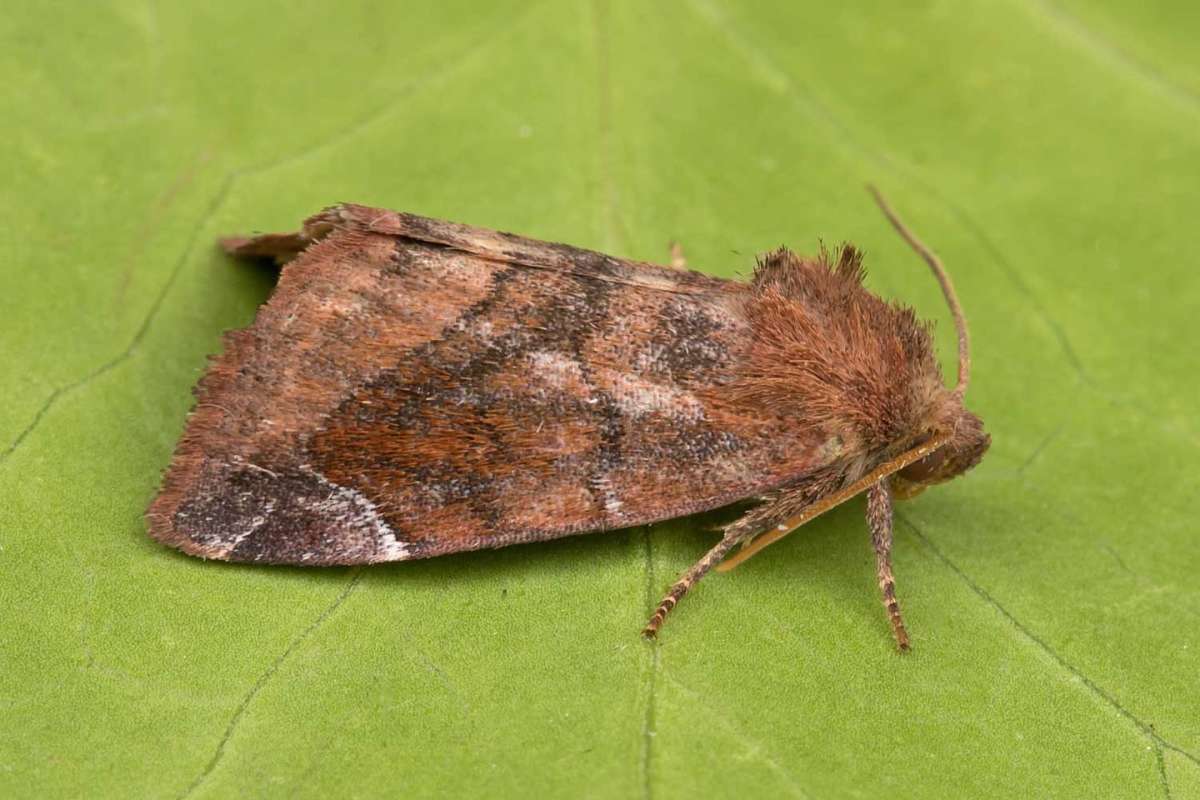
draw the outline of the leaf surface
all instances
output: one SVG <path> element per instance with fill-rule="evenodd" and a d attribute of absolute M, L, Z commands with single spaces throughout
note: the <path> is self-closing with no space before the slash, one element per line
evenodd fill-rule
<path fill-rule="evenodd" d="M 347 4 L 315 14 L 288 3 L 148 4 L 118 0 L 75 13 L 29 5 L 0 21 L 5 120 L 0 361 L 0 796 L 58 797 L 590 796 L 1001 797 L 1200 798 L 1200 559 L 1192 510 L 1200 489 L 1196 325 L 1199 312 L 1200 20 L 1187 2 L 1067 2 L 780 4 L 701 0 L 669 4 Z M 224 329 L 246 325 L 270 290 L 270 275 L 217 254 L 216 235 L 290 228 L 310 212 L 343 200 L 403 209 L 657 261 L 679 239 L 693 266 L 721 276 L 747 275 L 757 251 L 851 240 L 867 249 L 871 288 L 937 319 L 943 363 L 952 363 L 953 331 L 936 286 L 870 203 L 863 183 L 874 181 L 951 269 L 975 335 L 971 407 L 984 418 L 995 444 L 978 470 L 900 507 L 895 569 L 915 652 L 898 657 L 877 596 L 861 500 L 845 505 L 731 573 L 706 579 L 650 646 L 636 635 L 664 588 L 713 541 L 695 521 L 363 570 L 305 570 L 208 564 L 156 546 L 140 520 L 182 427 L 193 386 Z"/>

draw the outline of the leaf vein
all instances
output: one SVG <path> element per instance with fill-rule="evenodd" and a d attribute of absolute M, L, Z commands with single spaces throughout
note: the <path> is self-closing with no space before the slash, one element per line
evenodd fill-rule
<path fill-rule="evenodd" d="M 1170 79 L 1162 70 L 1108 39 L 1087 25 L 1082 19 L 1066 10 L 1062 5 L 1048 0 L 1028 0 L 1030 7 L 1040 12 L 1042 17 L 1050 23 L 1061 38 L 1070 37 L 1095 55 L 1099 61 L 1109 64 L 1117 70 L 1133 76 L 1145 84 L 1194 110 L 1200 107 L 1200 94 Z"/>
<path fill-rule="evenodd" d="M 270 681 L 290 655 L 308 640 L 332 615 L 349 596 L 358 584 L 362 574 L 358 569 L 351 570 L 351 577 L 347 584 L 328 606 L 297 636 L 288 645 L 259 676 L 238 705 L 228 723 L 224 732 L 207 764 L 180 796 L 180 800 L 191 796 L 208 778 L 223 759 L 227 746 L 246 714 L 248 707 L 254 699 Z"/>
<path fill-rule="evenodd" d="M 981 599 L 993 608 L 1024 637 L 1035 645 L 1061 667 L 1074 676 L 1093 694 L 1129 722 L 1156 747 L 1176 752 L 1200 767 L 1199 757 L 1165 739 L 1153 727 L 1127 708 L 1113 695 L 1100 686 L 1053 648 L 1042 638 L 1015 616 L 991 594 L 966 573 L 953 561 L 913 522 L 905 515 L 897 512 L 896 517 L 903 522 L 937 559 L 961 580 Z"/>
<path fill-rule="evenodd" d="M 21 445 L 38 426 L 48 412 L 60 398 L 83 388 L 117 367 L 129 359 L 143 341 L 154 319 L 159 312 L 171 288 L 175 284 L 197 243 L 200 233 L 224 203 L 232 187 L 237 172 L 231 172 L 226 177 L 199 220 L 170 273 L 152 302 L 140 325 L 123 351 L 98 367 L 77 380 L 54 389 L 35 413 L 31 420 L 0 455 L 0 464 L 4 463 Z"/>
<path fill-rule="evenodd" d="M 748 755 L 758 759 L 779 776 L 794 796 L 804 800 L 810 796 L 797 781 L 794 775 L 774 758 L 762 742 L 748 735 L 736 724 L 704 702 L 703 695 L 672 678 L 664 676 L 664 680 L 674 689 L 688 696 L 697 708 L 704 710 L 744 747 Z"/>
<path fill-rule="evenodd" d="M 467 64 L 484 56 L 484 49 L 476 45 L 499 38 L 496 31 L 490 30 L 472 40 L 472 44 L 461 48 L 474 58 L 444 58 L 451 66 L 427 73 L 404 84 L 388 102 L 362 116 L 349 125 L 335 132 L 329 137 L 288 156 L 233 170 L 227 173 L 218 191 L 193 229 L 187 243 L 134 335 L 122 352 L 80 378 L 52 390 L 27 424 L 0 454 L 0 466 L 16 451 L 40 424 L 47 413 L 62 397 L 81 389 L 127 361 L 140 345 L 194 249 L 201 232 L 225 202 L 238 179 L 267 172 L 303 161 L 313 155 L 350 139 L 393 111 L 403 99 L 416 90 L 449 77 Z M 505 32 L 515 29 L 537 9 L 539 5 L 529 8 L 505 28 Z"/>
<path fill-rule="evenodd" d="M 660 668 L 660 654 L 657 640 L 649 643 L 651 651 L 646 690 L 647 700 L 642 729 L 642 750 L 641 757 L 643 798 L 651 800 L 652 794 L 652 771 L 653 741 L 656 734 L 656 716 L 658 673 Z M 657 602 L 653 564 L 652 527 L 647 525 L 644 536 L 645 567 L 646 583 L 645 597 L 646 615 L 652 614 Z"/>

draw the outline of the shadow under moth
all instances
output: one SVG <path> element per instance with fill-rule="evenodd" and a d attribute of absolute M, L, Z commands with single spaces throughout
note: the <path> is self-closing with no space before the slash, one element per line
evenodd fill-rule
<path fill-rule="evenodd" d="M 749 282 L 714 278 L 676 265 L 662 266 L 414 215 L 348 204 L 332 207 L 308 219 L 300 232 L 221 240 L 228 253 L 282 263 L 280 281 L 250 327 L 225 334 L 224 347 L 195 388 L 197 401 L 147 519 L 152 537 L 195 556 L 232 561 L 305 565 L 347 565 L 406 560 L 636 526 L 749 501 L 749 509 L 721 529 L 721 540 L 673 585 L 643 630 L 651 638 L 680 598 L 716 564 L 726 570 L 819 514 L 863 492 L 884 602 L 900 649 L 910 646 L 895 595 L 891 565 L 892 503 L 974 467 L 990 443 L 979 419 L 962 405 L 969 371 L 967 328 L 952 287 L 937 258 L 906 229 L 876 193 L 884 213 L 931 267 L 953 311 L 960 345 L 957 388 L 945 388 L 928 329 L 910 308 L 887 303 L 863 288 L 862 254 L 850 245 L 808 259 L 783 248 L 761 257 Z"/>

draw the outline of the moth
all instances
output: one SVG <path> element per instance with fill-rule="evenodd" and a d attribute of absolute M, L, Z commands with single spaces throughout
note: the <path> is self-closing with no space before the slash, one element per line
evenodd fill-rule
<path fill-rule="evenodd" d="M 880 588 L 899 648 L 909 648 L 891 567 L 892 502 L 961 474 L 979 462 L 990 441 L 979 419 L 963 406 L 970 365 L 966 322 L 949 278 L 935 255 L 912 235 L 877 194 L 885 215 L 933 269 L 955 318 L 959 345 L 958 386 L 945 388 L 928 327 L 910 308 L 886 302 L 864 289 L 862 254 L 850 244 L 807 258 L 781 248 L 759 258 L 750 281 L 723 280 L 685 268 L 626 260 L 587 250 L 409 214 L 349 204 L 330 207 L 306 220 L 299 232 L 223 239 L 224 250 L 238 257 L 272 259 L 283 265 L 278 284 L 250 327 L 230 332 L 195 389 L 197 399 L 159 492 L 145 515 L 156 540 L 203 558 L 276 564 L 346 565 L 407 560 L 642 525 L 749 501 L 749 507 L 721 530 L 721 539 L 671 587 L 643 631 L 652 638 L 674 606 L 715 565 L 729 568 L 828 509 L 864 492 Z"/>

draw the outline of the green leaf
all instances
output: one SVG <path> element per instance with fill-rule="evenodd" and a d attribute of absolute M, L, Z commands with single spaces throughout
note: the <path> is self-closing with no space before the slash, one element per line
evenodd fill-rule
<path fill-rule="evenodd" d="M 4 120 L 0 317 L 0 795 L 8 797 L 647 796 L 1200 798 L 1200 558 L 1193 512 L 1200 485 L 1199 369 L 1200 21 L 1186 2 L 780 3 L 741 2 L 432 4 L 113 3 L 9 8 L 0 24 Z M 217 234 L 291 228 L 306 215 L 340 199 L 404 209 L 658 261 L 678 238 L 694 266 L 728 277 L 748 272 L 756 251 L 847 239 L 866 247 L 872 288 L 939 321 L 939 353 L 953 359 L 953 333 L 937 287 L 871 204 L 863 182 L 874 181 L 951 268 L 975 335 L 971 407 L 985 419 L 995 444 L 978 470 L 902 506 L 894 561 L 915 652 L 898 656 L 878 599 L 861 500 L 837 509 L 730 574 L 706 578 L 650 646 L 636 635 L 663 589 L 713 541 L 694 521 L 357 571 L 256 568 L 192 560 L 150 542 L 140 520 L 184 423 L 194 384 L 224 329 L 246 325 L 269 291 L 269 276 L 216 253 Z"/>

